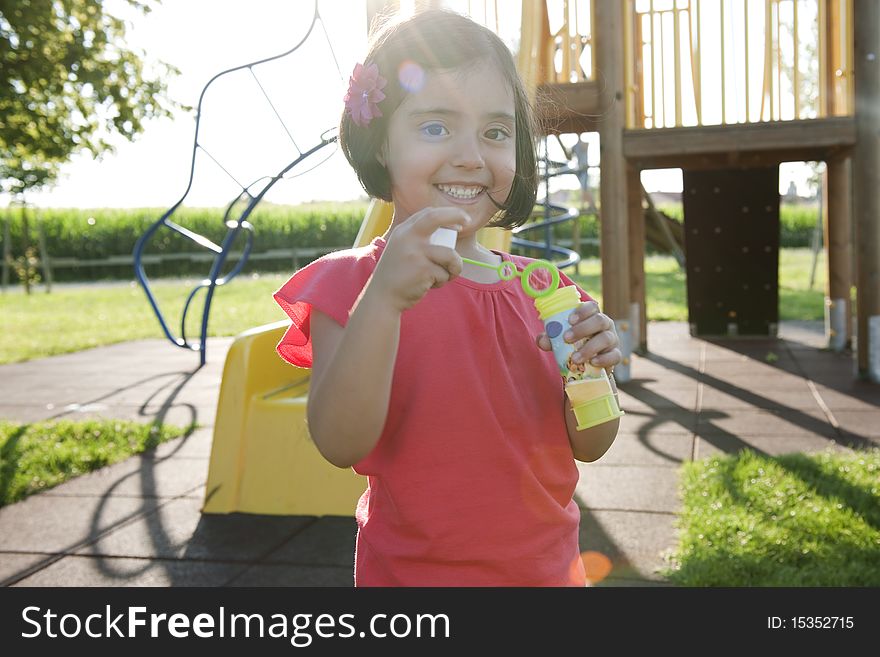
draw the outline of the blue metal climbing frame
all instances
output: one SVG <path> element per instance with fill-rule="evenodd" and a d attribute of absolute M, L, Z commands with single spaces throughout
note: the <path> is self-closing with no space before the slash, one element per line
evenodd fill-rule
<path fill-rule="evenodd" d="M 586 188 L 588 166 L 585 157 L 578 156 L 575 164 L 571 164 L 573 154 L 559 142 L 569 160 L 564 163 L 550 159 L 547 138 L 544 139 L 544 156 L 540 161 L 540 175 L 543 182 L 544 198 L 537 200 L 536 209 L 540 212 L 538 221 L 531 221 L 513 230 L 512 246 L 526 249 L 533 249 L 541 252 L 543 258 L 552 262 L 560 269 L 576 266 L 580 260 L 579 245 L 573 244 L 571 249 L 554 243 L 553 229 L 555 225 L 578 220 L 582 213 L 579 209 L 563 206 L 552 202 L 550 191 L 550 179 L 564 175 L 577 175 L 582 187 Z M 542 230 L 543 242 L 522 238 L 523 233 Z"/>
<path fill-rule="evenodd" d="M 262 177 L 247 186 L 240 185 L 241 191 L 228 205 L 222 219 L 228 232 L 220 245 L 201 235 L 187 229 L 172 220 L 173 215 L 185 200 L 193 185 L 196 157 L 201 145 L 199 141 L 199 129 L 203 110 L 202 105 L 208 88 L 222 76 L 247 68 L 252 73 L 255 66 L 286 57 L 300 48 L 310 36 L 316 24 L 321 21 L 316 0 L 310 24 L 304 36 L 294 47 L 280 54 L 225 70 L 212 77 L 200 94 L 197 112 L 189 182 L 181 198 L 156 221 L 138 240 L 134 249 L 134 266 L 136 278 L 142 287 L 166 337 L 176 346 L 200 353 L 200 366 L 205 364 L 209 315 L 215 289 L 230 282 L 244 267 L 252 248 L 254 228 L 248 219 L 255 208 L 272 187 L 300 164 L 327 146 L 336 142 L 337 137 L 331 129 L 321 135 L 318 143 L 304 152 L 297 147 L 298 156 L 275 175 Z M 198 282 L 187 297 L 182 313 L 179 336 L 174 334 L 165 318 L 154 295 L 143 265 L 144 250 L 158 231 L 165 227 L 189 239 L 215 254 L 208 277 Z M 186 334 L 186 321 L 192 302 L 201 289 L 206 290 L 198 340 L 190 340 Z M 239 235 L 244 235 L 246 241 L 239 260 L 227 274 L 221 276 L 221 272 Z M 286 126 L 264 90 L 266 100 L 286 130 Z M 332 45 L 327 37 L 332 54 Z"/>

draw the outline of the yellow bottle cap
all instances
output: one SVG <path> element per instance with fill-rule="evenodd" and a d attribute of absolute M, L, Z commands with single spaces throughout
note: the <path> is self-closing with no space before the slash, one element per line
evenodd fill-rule
<path fill-rule="evenodd" d="M 583 430 L 620 417 L 624 415 L 624 412 L 620 410 L 617 400 L 613 394 L 609 394 L 573 407 L 573 411 L 578 422 L 577 429 Z"/>
<path fill-rule="evenodd" d="M 575 286 L 567 286 L 558 288 L 551 294 L 535 298 L 535 306 L 539 313 L 542 321 L 558 313 L 569 309 L 574 310 L 580 303 L 580 294 Z"/>

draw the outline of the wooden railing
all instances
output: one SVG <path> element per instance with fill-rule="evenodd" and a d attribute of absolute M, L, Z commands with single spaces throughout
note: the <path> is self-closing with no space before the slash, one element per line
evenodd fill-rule
<path fill-rule="evenodd" d="M 607 35 L 624 39 L 628 128 L 648 128 L 734 124 L 853 115 L 854 105 L 853 64 L 853 0 L 623 0 L 620 5 L 624 20 L 623 35 Z M 523 20 L 534 24 L 521 26 L 521 33 L 532 32 L 526 63 L 520 58 L 520 68 L 529 67 L 528 81 L 537 85 L 568 85 L 594 81 L 602 87 L 602 72 L 596 70 L 595 44 L 606 35 L 595 35 L 595 3 L 591 0 L 432 0 L 427 3 L 464 12 L 504 36 L 501 20 L 522 9 Z"/>
<path fill-rule="evenodd" d="M 628 106 L 628 128 L 644 128 L 726 124 L 814 118 L 852 114 L 854 106 L 852 76 L 852 0 L 625 0 Z"/>
<path fill-rule="evenodd" d="M 595 78 L 595 58 L 592 33 L 594 22 L 592 7 L 593 3 L 588 0 L 547 0 L 547 14 L 550 37 L 543 55 L 546 74 L 545 83 L 558 83 L 562 84 L 583 82 Z"/>

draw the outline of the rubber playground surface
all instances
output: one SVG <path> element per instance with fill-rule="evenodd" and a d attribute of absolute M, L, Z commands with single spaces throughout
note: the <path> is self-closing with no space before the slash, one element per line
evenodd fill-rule
<path fill-rule="evenodd" d="M 206 366 L 198 370 L 198 356 L 157 339 L 127 343 L 0 367 L 0 417 L 21 422 L 95 416 L 187 425 L 194 420 L 201 425 L 193 434 L 0 509 L 0 584 L 11 586 L 351 586 L 355 528 L 353 517 L 202 514 L 216 407 L 225 354 L 232 339 L 210 339 Z M 780 337 L 724 340 L 692 338 L 685 323 L 650 323 L 648 356 L 633 356 L 632 379 L 621 385 L 621 406 L 626 412 L 618 439 L 602 460 L 578 466 L 582 475 L 575 496 L 582 510 L 581 550 L 606 556 L 612 569 L 598 586 L 667 586 L 657 570 L 676 539 L 677 467 L 685 460 L 750 448 L 769 454 L 880 445 L 880 387 L 855 380 L 852 354 L 825 351 L 821 323 L 785 323 L 780 326 Z"/>

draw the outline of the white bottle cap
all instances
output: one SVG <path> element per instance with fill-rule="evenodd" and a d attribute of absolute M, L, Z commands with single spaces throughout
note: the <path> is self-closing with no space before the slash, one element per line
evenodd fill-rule
<path fill-rule="evenodd" d="M 436 245 L 443 246 L 453 249 L 455 248 L 458 233 L 454 230 L 447 228 L 438 228 L 431 236 L 429 239 L 429 243 Z"/>

